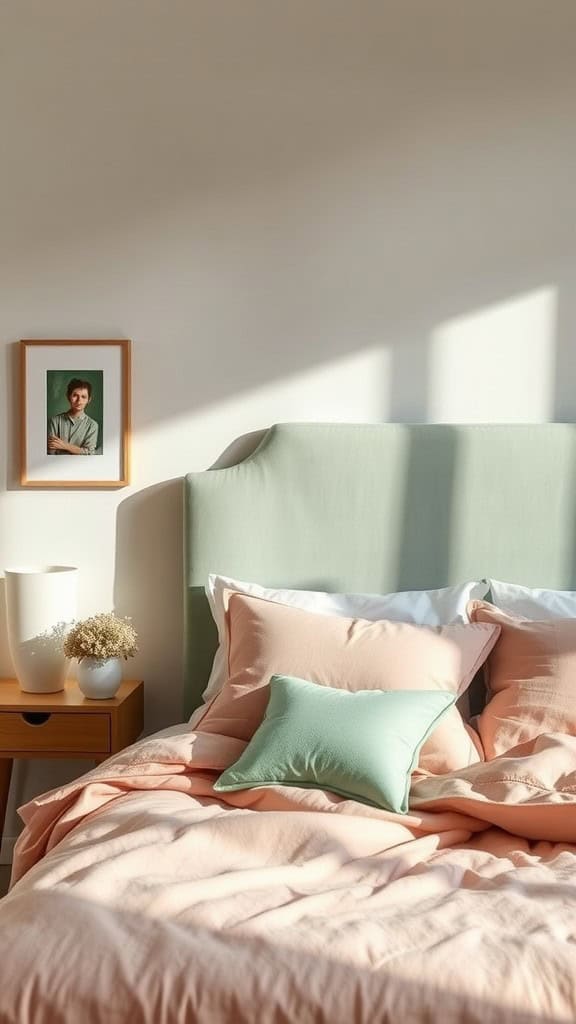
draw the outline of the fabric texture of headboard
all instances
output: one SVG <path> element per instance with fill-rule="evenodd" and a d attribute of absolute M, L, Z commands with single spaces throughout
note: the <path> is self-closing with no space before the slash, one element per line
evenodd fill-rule
<path fill-rule="evenodd" d="M 487 576 L 531 586 L 576 590 L 576 425 L 469 425 L 309 424 L 295 423 L 272 426 L 252 455 L 233 467 L 189 474 L 185 480 L 185 534 L 186 642 L 185 715 L 198 705 L 207 681 L 217 640 L 203 588 L 209 571 L 271 586 L 351 592 L 381 592 L 434 588 Z"/>

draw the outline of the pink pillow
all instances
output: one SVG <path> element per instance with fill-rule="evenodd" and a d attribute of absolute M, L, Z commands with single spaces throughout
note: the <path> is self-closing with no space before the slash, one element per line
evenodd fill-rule
<path fill-rule="evenodd" d="M 524 753 L 530 753 L 538 736 L 545 733 L 561 733 L 576 735 L 576 619 L 533 621 L 515 617 L 484 601 L 471 601 L 466 608 L 472 622 L 500 626 L 501 634 L 484 668 L 489 694 L 488 702 L 477 721 L 486 759 L 491 759 L 520 745 L 525 745 Z"/>
<path fill-rule="evenodd" d="M 392 690 L 447 690 L 459 695 L 463 693 L 492 648 L 499 634 L 497 625 L 453 624 L 440 627 L 427 627 L 381 620 L 376 622 L 315 613 L 229 591 L 227 612 L 228 644 L 228 679 L 195 727 L 200 732 L 216 733 L 248 741 L 263 719 L 269 696 L 269 680 L 273 674 L 296 676 L 316 683 L 353 691 L 373 689 Z M 459 769 L 482 760 L 481 744 L 473 729 L 465 725 L 457 709 L 452 706 L 420 752 L 419 770 L 439 774 Z"/>

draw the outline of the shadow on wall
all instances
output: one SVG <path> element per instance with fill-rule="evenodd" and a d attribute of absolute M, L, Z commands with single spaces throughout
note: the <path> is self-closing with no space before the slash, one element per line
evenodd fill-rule
<path fill-rule="evenodd" d="M 8 641 L 7 623 L 6 602 L 6 584 L 4 576 L 0 576 L 0 650 L 8 652 L 9 648 Z"/>
<path fill-rule="evenodd" d="M 94 326 L 94 279 L 113 330 L 129 321 L 139 345 L 140 429 L 167 421 L 166 396 L 157 379 L 166 366 L 179 367 L 170 384 L 169 418 L 178 418 L 377 344 L 392 350 L 406 385 L 394 391 L 390 420 L 424 419 L 422 376 L 415 386 L 411 374 L 437 324 L 564 277 L 560 301 L 574 305 L 573 178 L 574 4 L 555 4 L 555 18 L 543 18 L 537 3 L 492 1 L 479 5 L 446 4 L 442 17 L 433 5 L 392 4 L 371 4 L 360 19 L 351 5 L 326 19 L 303 3 L 267 10 L 253 3 L 228 13 L 224 32 L 218 10 L 176 5 L 163 16 L 161 35 L 152 11 L 141 10 L 137 43 L 149 32 L 170 74 L 151 73 L 146 46 L 130 46 L 134 75 L 125 79 L 126 40 L 135 41 L 127 22 L 113 38 L 103 25 L 92 25 L 84 68 L 77 67 L 80 83 L 102 48 L 108 72 L 92 99 L 107 112 L 105 135 L 86 138 L 71 161 L 67 124 L 87 115 L 68 81 L 70 34 L 82 15 L 71 2 L 66 31 L 45 39 L 42 19 L 25 29 L 41 53 L 49 42 L 52 96 L 69 114 L 53 127 L 52 163 L 43 167 L 43 189 L 31 188 L 21 160 L 22 126 L 42 117 L 42 108 L 31 98 L 42 94 L 44 64 L 29 66 L 7 114 L 5 192 L 12 197 L 3 231 L 7 253 L 4 284 L 17 308 L 40 310 L 40 321 L 57 323 L 74 293 L 73 316 Z M 567 407 L 573 409 L 576 361 L 568 358 L 560 376 Z M 15 55 L 5 56 L 18 82 L 23 72 Z M 125 114 L 134 102 L 131 135 L 126 138 Z M 150 110 L 160 138 L 150 145 Z M 210 98 L 191 110 L 189 97 Z M 113 175 L 104 154 L 115 152 Z M 47 312 L 47 295 L 54 296 L 54 313 Z M 134 181 L 135 158 L 143 171 Z"/>
<path fill-rule="evenodd" d="M 182 720 L 182 708 L 183 644 L 182 633 L 183 611 L 183 515 L 182 478 L 169 480 L 143 490 L 121 502 L 117 510 L 114 606 L 117 614 L 130 616 L 139 636 L 139 654 L 129 664 L 128 674 L 135 677 L 143 676 L 146 684 L 145 730 L 158 729 Z"/>
<path fill-rule="evenodd" d="M 117 509 L 114 607 L 117 614 L 130 616 L 139 636 L 139 654 L 129 665 L 126 675 L 143 676 L 146 683 L 145 731 L 160 729 L 182 720 L 183 695 L 182 691 L 183 669 L 184 574 L 183 549 L 183 478 L 176 478 L 144 489 L 122 501 Z M 236 438 L 220 456 L 212 468 L 224 468 L 242 461 L 256 449 L 266 432 L 262 429 Z"/>

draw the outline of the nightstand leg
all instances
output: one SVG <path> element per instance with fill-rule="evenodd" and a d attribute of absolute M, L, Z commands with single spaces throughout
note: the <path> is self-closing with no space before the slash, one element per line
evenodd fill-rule
<path fill-rule="evenodd" d="M 0 842 L 2 838 L 6 812 L 8 801 L 13 762 L 12 758 L 0 758 Z"/>

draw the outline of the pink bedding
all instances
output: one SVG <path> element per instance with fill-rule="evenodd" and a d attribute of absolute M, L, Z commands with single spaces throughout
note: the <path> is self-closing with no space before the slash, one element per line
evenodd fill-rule
<path fill-rule="evenodd" d="M 542 735 L 530 756 L 505 756 L 447 776 L 422 778 L 413 784 L 411 814 L 398 816 L 318 791 L 280 787 L 212 796 L 216 774 L 239 755 L 244 743 L 220 736 L 183 730 L 142 741 L 76 782 L 33 801 L 22 810 L 27 826 L 17 846 L 13 890 L 0 904 L 0 1021 L 4 1024 L 63 1022 L 93 1024 L 186 1022 L 248 1024 L 366 1024 L 419 1022 L 501 1024 L 576 1020 L 576 737 Z"/>

